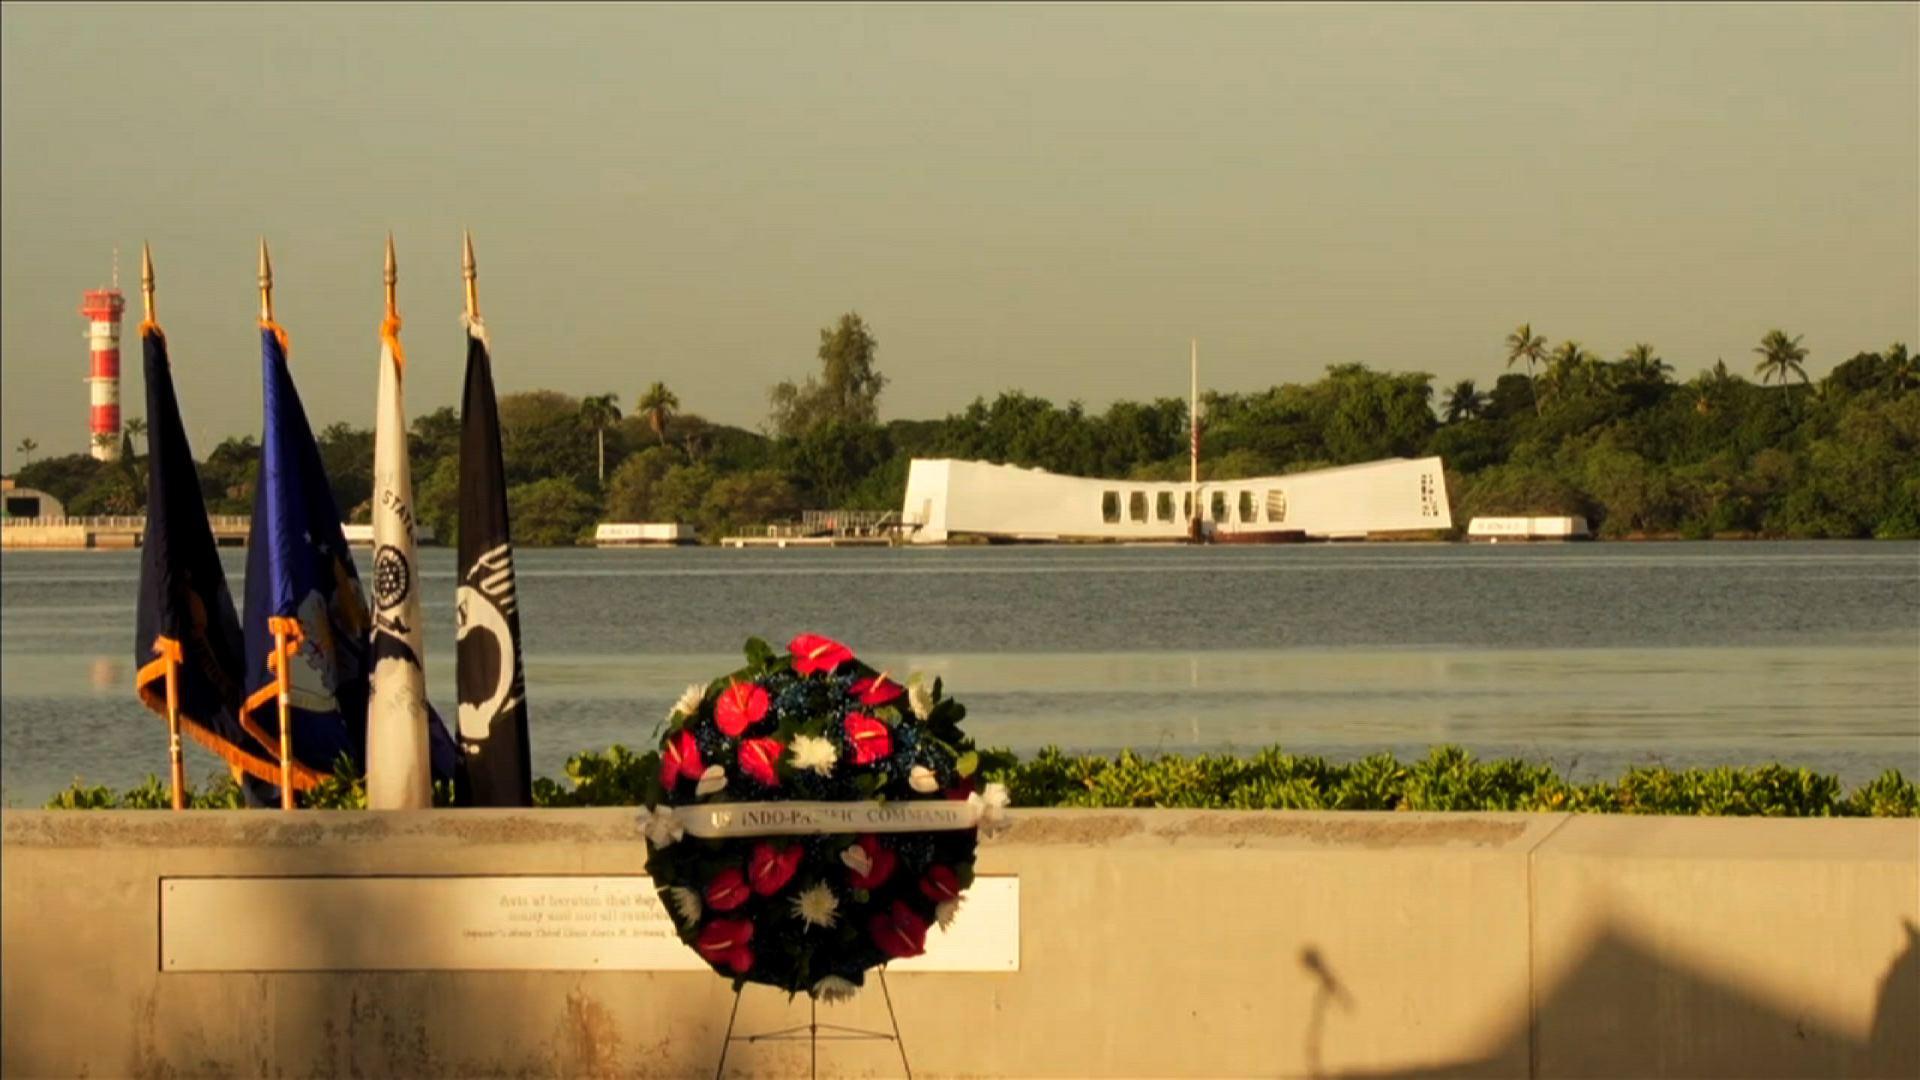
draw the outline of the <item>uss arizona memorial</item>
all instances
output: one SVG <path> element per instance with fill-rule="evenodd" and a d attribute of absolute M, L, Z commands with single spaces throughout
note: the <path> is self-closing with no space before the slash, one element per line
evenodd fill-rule
<path fill-rule="evenodd" d="M 1039 469 L 951 459 L 916 459 L 911 462 L 901 515 L 915 543 L 943 543 L 960 536 L 1013 541 L 1105 540 L 1170 541 L 1186 540 L 1196 489 L 1200 500 L 1200 527 L 1207 538 L 1222 542 L 1277 542 L 1312 539 L 1348 539 L 1452 529 L 1452 522 L 1441 458 L 1393 459 L 1294 474 L 1201 483 L 1120 481 L 1063 476 Z"/>

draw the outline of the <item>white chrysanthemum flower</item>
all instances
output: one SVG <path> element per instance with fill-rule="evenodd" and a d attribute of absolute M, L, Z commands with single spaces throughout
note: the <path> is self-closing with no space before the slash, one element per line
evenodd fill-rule
<path fill-rule="evenodd" d="M 795 915 L 811 927 L 830 928 L 837 922 L 838 897 L 825 882 L 817 882 L 794 897 L 791 903 Z"/>
<path fill-rule="evenodd" d="M 838 976 L 828 976 L 815 983 L 811 992 L 814 997 L 832 1003 L 844 1002 L 851 999 L 858 989 L 854 984 Z"/>
<path fill-rule="evenodd" d="M 694 890 L 680 886 L 672 886 L 667 890 L 674 909 L 683 924 L 690 927 L 698 922 L 702 913 L 702 903 L 699 893 Z"/>
<path fill-rule="evenodd" d="M 960 901 L 958 898 L 939 902 L 936 906 L 935 916 L 938 925 L 943 932 L 950 926 L 960 905 Z"/>
<path fill-rule="evenodd" d="M 679 840 L 684 834 L 684 827 L 671 808 L 663 805 L 654 808 L 648 813 L 642 815 L 641 820 L 647 839 L 656 849 L 666 847 Z"/>
<path fill-rule="evenodd" d="M 807 735 L 795 735 L 790 747 L 793 766 L 797 770 L 811 770 L 824 777 L 830 777 L 839 758 L 839 751 L 831 740 Z"/>
<path fill-rule="evenodd" d="M 931 687 L 926 681 L 916 679 L 909 688 L 908 698 L 913 714 L 922 721 L 928 719 L 935 704 Z"/>
<path fill-rule="evenodd" d="M 703 702 L 706 690 L 705 684 L 691 684 L 686 689 L 667 715 L 667 719 L 670 723 L 677 716 L 693 717 Z"/>
<path fill-rule="evenodd" d="M 696 797 L 702 797 L 723 790 L 727 784 L 727 780 L 724 768 L 718 763 L 707 767 L 699 779 L 696 786 Z"/>
<path fill-rule="evenodd" d="M 937 791 L 939 787 L 938 779 L 932 771 L 923 765 L 914 765 L 910 771 L 909 776 L 909 785 L 916 793 L 929 794 Z"/>

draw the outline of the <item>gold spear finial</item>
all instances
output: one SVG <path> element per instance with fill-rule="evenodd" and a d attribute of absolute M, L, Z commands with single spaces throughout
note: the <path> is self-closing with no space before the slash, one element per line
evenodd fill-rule
<path fill-rule="evenodd" d="M 463 275 L 465 283 L 465 294 L 466 316 L 469 320 L 477 319 L 479 315 L 477 298 L 476 265 L 470 231 L 463 230 L 464 247 L 463 256 Z"/>
<path fill-rule="evenodd" d="M 386 311 L 387 317 L 392 318 L 397 316 L 396 286 L 397 280 L 397 268 L 393 238 L 389 230 L 386 244 L 384 278 Z"/>
<path fill-rule="evenodd" d="M 272 271 L 267 243 L 262 235 L 260 239 L 259 250 L 258 281 L 261 300 L 261 321 L 266 322 L 273 322 L 272 289 Z"/>
<path fill-rule="evenodd" d="M 144 320 L 149 323 L 154 322 L 156 314 L 155 301 L 155 279 L 149 245 L 143 240 L 142 257 L 141 283 L 144 311 Z"/>

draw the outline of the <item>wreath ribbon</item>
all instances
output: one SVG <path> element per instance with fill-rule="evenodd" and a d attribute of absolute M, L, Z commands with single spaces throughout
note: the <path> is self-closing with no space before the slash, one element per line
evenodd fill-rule
<path fill-rule="evenodd" d="M 707 840 L 739 837 L 817 835 L 840 833 L 902 833 L 983 828 L 994 832 L 1003 822 L 1007 799 L 1004 787 L 992 783 L 983 795 L 972 795 L 966 800 L 933 800 L 829 802 L 789 801 L 705 804 L 654 808 L 641 819 L 656 846 L 666 846 L 686 834 Z"/>

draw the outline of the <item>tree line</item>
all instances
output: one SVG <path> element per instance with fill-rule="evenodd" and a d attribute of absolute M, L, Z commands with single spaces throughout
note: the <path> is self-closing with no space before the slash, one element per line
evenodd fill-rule
<path fill-rule="evenodd" d="M 1316 380 L 1249 392 L 1202 394 L 1203 480 L 1282 474 L 1398 456 L 1441 456 L 1457 523 L 1478 515 L 1584 515 L 1602 536 L 1920 537 L 1920 362 L 1903 343 L 1854 354 L 1818 381 L 1808 377 L 1803 339 L 1772 329 L 1754 346 L 1751 380 L 1721 360 L 1684 383 L 1654 346 L 1639 342 L 1609 361 L 1570 339 L 1553 346 L 1528 323 L 1515 329 L 1489 358 L 1504 365 L 1487 389 L 1463 379 L 1436 394 L 1433 375 L 1340 362 Z M 503 448 L 516 540 L 529 545 L 570 544 L 586 538 L 598 521 L 676 521 L 694 524 L 707 539 L 816 508 L 899 509 L 909 461 L 916 456 L 984 459 L 1073 475 L 1173 481 L 1187 476 L 1188 405 L 1178 397 L 1116 402 L 1098 413 L 1011 390 L 940 419 L 880 421 L 878 340 L 856 312 L 819 331 L 816 374 L 770 388 L 768 419 L 759 431 L 709 422 L 658 380 L 637 391 L 626 414 L 616 392 L 580 398 L 546 389 L 500 397 Z M 71 514 L 138 514 L 146 488 L 132 430 L 121 461 L 103 464 L 84 454 L 28 462 L 16 480 L 62 498 Z M 409 431 L 418 514 L 445 544 L 455 541 L 460 420 L 449 406 L 416 418 Z M 366 521 L 372 508 L 372 431 L 336 422 L 317 436 L 338 503 L 349 520 Z M 201 481 L 211 513 L 249 513 L 260 450 L 254 436 L 222 440 L 201 463 Z"/>

